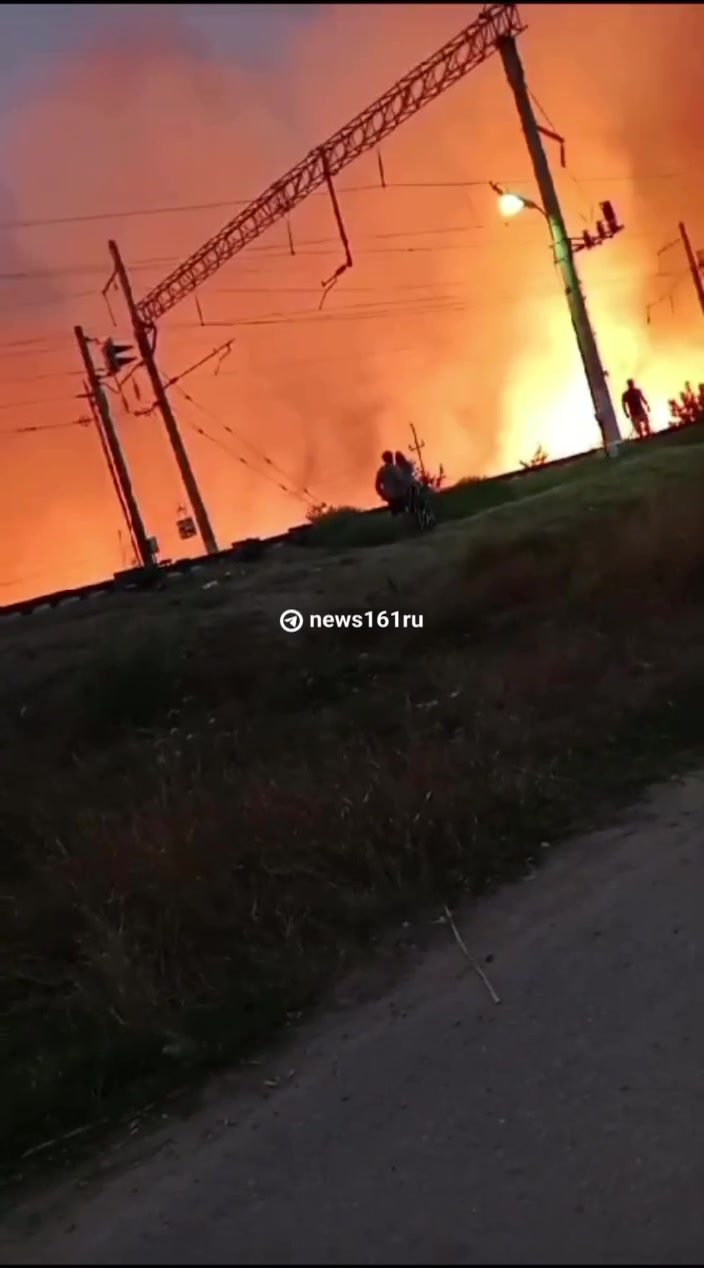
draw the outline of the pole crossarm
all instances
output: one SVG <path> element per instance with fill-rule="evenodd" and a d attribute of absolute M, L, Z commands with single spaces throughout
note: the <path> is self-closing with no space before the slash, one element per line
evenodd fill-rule
<path fill-rule="evenodd" d="M 377 146 L 403 123 L 489 58 L 503 38 L 518 35 L 524 30 L 516 4 L 493 3 L 485 6 L 476 20 L 436 52 L 409 72 L 388 91 L 320 146 L 311 151 L 304 159 L 243 210 L 220 231 L 148 293 L 137 305 L 138 316 L 146 324 L 154 323 L 211 277 L 227 262 L 294 209 L 331 177 L 336 175 L 362 155 Z"/>

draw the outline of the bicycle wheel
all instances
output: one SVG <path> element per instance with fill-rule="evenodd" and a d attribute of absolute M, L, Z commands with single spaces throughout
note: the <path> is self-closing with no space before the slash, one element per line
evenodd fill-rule
<path fill-rule="evenodd" d="M 421 531 L 429 531 L 435 526 L 435 517 L 432 509 L 427 501 L 424 497 L 420 497 L 417 501 L 415 512 L 416 523 Z"/>

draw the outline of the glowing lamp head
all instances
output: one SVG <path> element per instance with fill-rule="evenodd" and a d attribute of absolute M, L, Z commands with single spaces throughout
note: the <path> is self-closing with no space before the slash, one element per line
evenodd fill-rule
<path fill-rule="evenodd" d="M 517 194 L 510 192 L 502 192 L 498 200 L 498 205 L 501 216 L 508 219 L 516 216 L 527 206 L 526 201 Z"/>

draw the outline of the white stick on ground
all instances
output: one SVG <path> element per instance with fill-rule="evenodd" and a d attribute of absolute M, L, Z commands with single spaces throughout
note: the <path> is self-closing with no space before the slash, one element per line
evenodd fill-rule
<path fill-rule="evenodd" d="M 464 955 L 483 983 L 493 1002 L 498 1005 L 502 1002 L 500 998 L 486 974 L 475 958 L 471 955 L 458 930 L 452 915 L 447 905 L 444 905 L 444 912 L 447 919 L 456 942 Z"/>

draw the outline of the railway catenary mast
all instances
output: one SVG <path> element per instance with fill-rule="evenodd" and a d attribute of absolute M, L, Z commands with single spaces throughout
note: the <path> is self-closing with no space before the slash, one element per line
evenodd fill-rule
<path fill-rule="evenodd" d="M 339 213 L 332 178 L 365 153 L 379 145 L 402 124 L 499 50 L 515 100 L 551 235 L 555 261 L 562 274 L 570 317 L 606 452 L 613 457 L 618 455 L 621 437 L 607 379 L 586 306 L 574 260 L 574 245 L 567 233 L 516 46 L 516 37 L 525 30 L 516 5 L 497 3 L 484 5 L 477 19 L 435 53 L 406 74 L 394 86 L 266 190 L 135 306 L 136 324 L 146 331 L 241 251 L 299 205 L 323 184 L 327 184 L 339 223 Z M 344 240 L 349 266 L 349 244 Z"/>
<path fill-rule="evenodd" d="M 409 72 L 389 90 L 321 145 L 312 150 L 304 159 L 243 210 L 220 231 L 148 293 L 137 305 L 138 316 L 145 325 L 152 325 L 203 284 L 235 256 L 298 206 L 311 194 L 369 150 L 376 147 L 402 124 L 496 53 L 500 40 L 518 35 L 524 30 L 516 4 L 495 3 L 484 6 L 476 20 L 436 52 Z"/>

